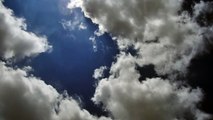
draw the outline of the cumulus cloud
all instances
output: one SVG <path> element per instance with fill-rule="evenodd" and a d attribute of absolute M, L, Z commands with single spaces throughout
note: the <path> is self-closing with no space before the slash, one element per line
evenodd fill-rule
<path fill-rule="evenodd" d="M 172 82 L 168 80 L 164 80 L 160 78 L 153 78 L 147 79 L 141 82 L 139 80 L 140 75 L 135 68 L 134 56 L 122 54 L 118 58 L 117 62 L 113 64 L 110 71 L 111 75 L 107 78 L 103 78 L 99 83 L 96 89 L 95 95 L 92 99 L 96 104 L 103 103 L 106 109 L 110 111 L 115 118 L 117 120 L 186 120 L 190 119 L 199 120 L 203 120 L 209 117 L 208 115 L 203 113 L 197 108 L 197 104 L 201 101 L 202 97 L 202 93 L 200 89 L 192 89 L 189 87 L 181 87 L 180 84 Z"/>
<path fill-rule="evenodd" d="M 93 98 L 91 99 L 97 104 L 102 103 L 107 110 L 112 114 L 113 118 L 120 120 L 185 120 L 189 119 L 204 120 L 210 116 L 197 109 L 197 105 L 202 99 L 203 94 L 199 88 L 193 89 L 188 86 L 182 86 L 182 84 L 168 79 L 156 78 L 150 78 L 140 82 L 139 79 L 142 75 L 136 70 L 136 64 L 142 67 L 147 64 L 154 64 L 158 74 L 173 74 L 174 71 L 180 71 L 185 73 L 185 69 L 193 57 L 203 49 L 202 46 L 203 43 L 201 33 L 207 28 L 202 28 L 190 17 L 185 13 L 177 14 L 183 1 L 179 0 L 119 0 L 107 0 L 103 1 L 97 0 L 73 0 L 69 5 L 70 8 L 81 7 L 86 17 L 90 18 L 93 22 L 99 25 L 99 30 L 95 34 L 98 36 L 105 32 L 109 32 L 117 42 L 121 52 L 117 57 L 117 60 L 111 65 L 109 77 L 101 79 L 98 84 Z M 61 94 L 56 91 L 56 89 L 39 79 L 27 73 L 30 67 L 25 67 L 25 70 L 7 67 L 4 62 L 0 62 L 0 119 L 3 120 L 98 120 L 111 120 L 111 118 L 103 117 L 97 117 L 91 114 L 86 110 L 81 108 L 78 102 L 65 93 Z M 21 58 L 41 53 L 50 48 L 45 37 L 40 37 L 30 32 L 26 32 L 26 26 L 24 19 L 15 17 L 12 11 L 4 6 L 0 0 L 0 55 L 4 58 Z M 133 56 L 124 52 L 130 45 L 137 49 L 138 56 Z M 94 78 L 99 79 L 103 76 L 104 66 L 99 69 L 95 69 Z M 201 3 L 200 6 L 196 6 L 194 11 L 196 15 L 200 14 L 203 8 Z M 66 25 L 77 25 L 81 28 L 85 28 L 81 22 L 73 23 L 67 23 Z M 95 36 L 90 40 L 95 41 Z"/>
<path fill-rule="evenodd" d="M 37 36 L 37 35 L 31 32 L 27 32 L 26 29 L 27 25 L 25 24 L 25 20 L 22 18 L 18 18 L 14 16 L 13 11 L 7 8 L 2 4 L 2 0 L 0 0 L 0 55 L 4 57 L 3 58 L 7 59 L 10 58 L 20 58 L 27 57 L 41 53 L 46 51 L 51 48 L 48 44 L 46 37 Z"/>
<path fill-rule="evenodd" d="M 154 64 L 158 73 L 161 74 L 166 74 L 171 71 L 184 71 L 191 59 L 198 53 L 202 51 L 202 47 L 203 42 L 201 34 L 203 33 L 204 29 L 199 26 L 195 21 L 194 18 L 189 17 L 189 15 L 185 12 L 179 14 L 177 12 L 181 10 L 182 0 L 133 0 L 135 1 L 123 0 L 116 1 L 110 0 L 103 1 L 97 0 L 72 0 L 68 6 L 68 7 L 72 9 L 76 7 L 80 7 L 83 11 L 86 17 L 90 18 L 93 22 L 99 25 L 99 30 L 103 32 L 107 32 L 111 34 L 118 42 L 121 49 L 125 49 L 133 44 L 135 48 L 139 50 L 139 54 L 141 58 L 140 63 L 141 66 L 147 64 Z M 195 13 L 197 13 L 199 7 L 195 7 Z"/>
<path fill-rule="evenodd" d="M 67 6 L 70 8 L 77 7 L 81 7 L 83 10 L 86 16 L 90 18 L 94 21 L 93 22 L 98 24 L 100 29 L 106 30 L 106 31 L 111 33 L 117 36 L 117 35 L 121 36 L 125 36 L 129 38 L 134 38 L 142 39 L 143 37 L 144 26 L 145 26 L 147 21 L 154 19 L 159 19 L 159 21 L 167 19 L 172 19 L 170 15 L 172 15 L 178 10 L 180 3 L 180 1 L 172 0 L 164 0 L 154 1 L 156 0 L 142 1 L 138 0 L 134 1 L 123 0 L 117 1 L 116 2 L 111 0 L 104 1 L 96 0 L 74 0 Z"/>
<path fill-rule="evenodd" d="M 15 69 L 8 67 L 2 62 L 0 62 L 0 119 L 3 120 L 60 120 L 110 120 L 110 119 L 103 117 L 98 118 L 92 115 L 87 111 L 79 107 L 78 102 L 66 94 L 61 94 L 56 91 L 56 89 L 49 85 L 48 85 L 41 80 L 30 75 L 26 71 L 19 69 Z"/>
<path fill-rule="evenodd" d="M 120 52 L 116 60 L 112 65 L 110 69 L 110 76 L 99 80 L 94 97 L 92 99 L 96 104 L 103 103 L 106 109 L 111 112 L 115 119 L 124 120 L 157 120 L 184 120 L 191 119 L 202 120 L 208 118 L 208 115 L 202 112 L 197 108 L 197 104 L 202 100 L 202 93 L 200 89 L 192 89 L 190 86 L 184 87 L 183 83 L 175 81 L 176 79 L 175 74 L 180 72 L 180 76 L 186 74 L 186 70 L 192 58 L 203 51 L 205 42 L 207 42 L 202 38 L 210 35 L 212 29 L 208 26 L 199 26 L 196 20 L 197 16 L 204 11 L 205 5 L 202 3 L 196 4 L 192 12 L 194 16 L 190 16 L 187 12 L 181 10 L 183 0 L 107 0 L 103 1 L 99 0 L 71 0 L 71 1 L 67 8 L 73 9 L 77 7 L 81 8 L 85 16 L 91 19 L 93 23 L 98 24 L 100 33 L 108 32 L 115 41 L 116 39 Z M 168 79 L 154 78 L 146 79 L 139 83 L 140 74 L 135 68 L 136 64 L 142 67 L 149 64 L 153 64 L 158 75 L 167 75 Z M 136 55 L 134 56 L 125 53 L 131 45 L 136 51 Z M 206 31 L 210 31 L 207 35 Z"/>
<path fill-rule="evenodd" d="M 196 109 L 196 105 L 201 99 L 201 93 L 199 89 L 192 90 L 188 88 L 177 89 L 177 86 L 173 85 L 169 81 L 158 78 L 151 78 L 153 79 L 148 79 L 142 83 L 135 81 L 130 83 L 128 82 L 123 82 L 123 80 L 116 79 L 108 80 L 103 80 L 100 82 L 95 95 L 93 99 L 96 103 L 102 102 L 106 107 L 113 115 L 115 119 L 124 120 L 157 120 L 155 119 L 162 120 L 177 120 L 188 119 L 205 120 L 209 116 Z M 116 80 L 113 83 L 112 80 Z"/>
<path fill-rule="evenodd" d="M 92 115 L 86 110 L 81 108 L 79 103 L 67 94 L 66 92 L 62 94 L 58 93 L 57 90 L 40 79 L 27 73 L 33 69 L 29 66 L 24 67 L 23 69 L 8 67 L 5 62 L 0 61 L 0 120 L 111 120 L 110 118 L 102 117 L 97 117 Z M 19 59 L 18 58 L 28 57 L 44 52 L 50 48 L 47 41 L 46 37 L 40 37 L 30 32 L 26 32 L 26 25 L 24 19 L 15 17 L 13 14 L 13 11 L 7 8 L 2 4 L 2 0 L 0 0 L 0 57 L 5 58 L 6 62 L 9 58 Z M 81 28 L 85 28 L 82 25 Z"/>

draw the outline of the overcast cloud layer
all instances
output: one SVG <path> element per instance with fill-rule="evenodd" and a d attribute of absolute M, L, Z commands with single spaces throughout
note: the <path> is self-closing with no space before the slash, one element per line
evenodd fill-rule
<path fill-rule="evenodd" d="M 46 37 L 42 37 L 38 36 L 31 32 L 27 32 L 26 29 L 27 25 L 25 24 L 25 20 L 22 18 L 18 18 L 13 15 L 13 11 L 7 8 L 2 4 L 2 0 L 0 0 L 0 53 L 1 57 L 6 58 L 4 59 L 13 58 L 20 58 L 27 57 L 41 53 L 46 51 L 51 48 L 48 44 Z"/>
<path fill-rule="evenodd" d="M 209 11 L 204 7 L 206 3 L 201 2 L 194 7 L 193 12 L 194 16 L 192 17 L 186 12 L 177 13 L 181 10 L 182 0 L 104 0 L 71 0 L 71 1 L 67 8 L 73 9 L 80 6 L 86 17 L 90 18 L 94 23 L 99 25 L 99 29 L 100 33 L 107 32 L 116 40 L 120 49 L 120 53 L 110 69 L 110 76 L 102 79 L 95 77 L 99 80 L 94 97 L 91 99 L 97 104 L 102 103 L 107 110 L 118 120 L 186 120 L 190 119 L 201 120 L 207 119 L 210 116 L 202 112 L 197 108 L 197 104 L 202 100 L 202 93 L 200 89 L 192 89 L 190 86 L 184 87 L 182 83 L 176 81 L 176 74 L 183 75 L 187 73 L 186 69 L 191 60 L 194 56 L 202 53 L 205 48 L 204 43 L 203 35 L 209 36 L 212 32 L 211 27 L 201 27 L 195 22 L 195 18 L 204 10 Z M 140 81 L 139 79 L 142 75 L 136 70 L 136 65 L 142 66 L 152 64 L 153 64 L 158 75 L 167 75 L 169 79 L 157 78 L 151 78 Z M 124 52 L 131 46 L 137 50 L 136 56 L 131 56 L 133 55 Z M 102 68 L 96 70 L 94 76 L 102 76 L 103 71 L 99 72 Z M 208 35 L 205 31 L 209 31 Z"/>

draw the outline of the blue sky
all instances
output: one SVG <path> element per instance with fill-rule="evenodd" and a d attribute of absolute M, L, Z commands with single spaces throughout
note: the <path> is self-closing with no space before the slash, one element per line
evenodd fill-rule
<path fill-rule="evenodd" d="M 94 104 L 90 100 L 94 93 L 95 89 L 95 82 L 96 82 L 92 76 L 95 69 L 101 66 L 105 66 L 109 67 L 114 59 L 114 57 L 118 52 L 117 47 L 115 43 L 109 35 L 105 34 L 101 37 L 97 37 L 97 51 L 93 51 L 93 44 L 89 37 L 94 36 L 94 32 L 97 28 L 97 25 L 93 24 L 90 19 L 84 18 L 82 13 L 80 9 L 76 9 L 72 14 L 66 7 L 68 1 L 64 0 L 27 0 L 23 2 L 22 0 L 5 0 L 4 5 L 13 10 L 16 16 L 25 18 L 28 26 L 27 30 L 35 33 L 39 35 L 44 35 L 47 37 L 50 44 L 53 48 L 51 52 L 41 54 L 31 59 L 27 59 L 23 61 L 20 61 L 19 66 L 23 66 L 27 65 L 32 66 L 33 69 L 32 74 L 40 78 L 49 84 L 53 85 L 56 89 L 60 91 L 67 90 L 70 95 L 78 96 L 83 100 L 83 104 L 85 108 L 92 112 L 98 111 L 94 108 Z M 79 21 L 82 21 L 88 28 L 84 30 L 80 30 L 77 28 L 73 30 L 68 29 L 64 29 L 61 23 L 62 20 L 73 21 L 76 15 L 83 18 Z"/>
<path fill-rule="evenodd" d="M 213 3 L 209 0 L 204 1 L 198 0 L 153 0 L 51 0 L 0 0 L 0 119 L 7 120 L 124 120 L 189 120 L 209 120 L 213 118 L 212 109 L 212 72 L 213 46 L 212 48 L 213 32 L 213 22 L 211 18 Z"/>

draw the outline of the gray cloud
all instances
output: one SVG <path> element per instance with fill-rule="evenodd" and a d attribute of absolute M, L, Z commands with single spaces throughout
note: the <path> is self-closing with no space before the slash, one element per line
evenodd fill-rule
<path fill-rule="evenodd" d="M 27 57 L 38 54 L 42 52 L 44 52 L 51 48 L 48 44 L 46 37 L 42 37 L 38 36 L 31 32 L 27 32 L 26 29 L 27 25 L 25 24 L 25 20 L 22 18 L 18 18 L 14 16 L 13 11 L 7 8 L 2 4 L 2 0 L 0 0 L 0 55 L 4 57 L 5 59 L 12 58 L 20 58 Z"/>

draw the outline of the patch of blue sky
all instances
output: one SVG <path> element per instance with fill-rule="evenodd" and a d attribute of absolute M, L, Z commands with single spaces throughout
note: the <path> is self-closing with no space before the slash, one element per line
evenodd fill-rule
<path fill-rule="evenodd" d="M 110 67 L 113 60 L 118 51 L 117 47 L 115 43 L 108 34 L 105 33 L 104 35 L 95 37 L 96 41 L 96 47 L 97 51 L 94 51 L 94 44 L 89 38 L 94 35 L 94 31 L 98 30 L 98 26 L 92 23 L 91 20 L 84 17 L 80 9 L 77 9 L 72 12 L 66 8 L 67 0 L 5 0 L 4 5 L 13 10 L 16 16 L 25 18 L 28 26 L 27 30 L 35 33 L 39 35 L 44 35 L 48 37 L 49 43 L 54 47 L 50 53 L 43 53 L 32 59 L 27 59 L 16 64 L 16 65 L 23 66 L 30 65 L 33 69 L 32 74 L 42 79 L 47 83 L 52 85 L 60 91 L 67 90 L 69 94 L 79 96 L 83 99 L 85 104 L 85 108 L 92 112 L 94 111 L 98 114 L 96 109 L 90 99 L 93 96 L 95 88 L 95 81 L 92 76 L 95 69 L 101 66 L 105 66 Z M 62 22 L 72 22 L 67 26 L 63 26 Z M 79 29 L 79 25 L 83 24 L 86 29 Z M 76 22 L 74 28 L 72 23 Z"/>

